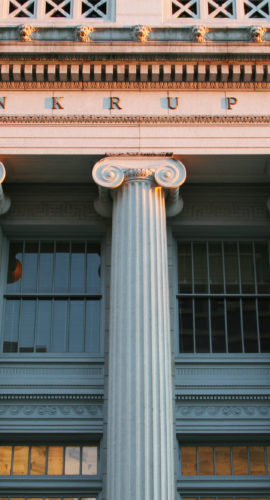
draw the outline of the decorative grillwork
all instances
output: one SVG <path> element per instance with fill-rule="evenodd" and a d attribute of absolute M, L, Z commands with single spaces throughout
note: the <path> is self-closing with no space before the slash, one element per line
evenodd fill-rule
<path fill-rule="evenodd" d="M 245 15 L 249 18 L 254 18 L 265 19 L 269 18 L 270 12 L 270 1 L 268 0 L 244 0 L 244 11 Z"/>
<path fill-rule="evenodd" d="M 210 0 L 171 0 L 169 17 L 187 22 L 190 19 L 200 19 L 204 21 L 211 20 L 237 20 L 234 22 L 245 22 L 255 20 L 270 20 L 270 0 L 236 0 Z"/>
<path fill-rule="evenodd" d="M 24 18 L 34 18 L 36 14 L 36 0 L 10 0 L 9 2 L 8 9 L 8 13 L 11 17 Z"/>
<path fill-rule="evenodd" d="M 208 0 L 208 13 L 209 17 L 216 18 L 234 18 L 235 16 L 235 5 L 234 0 Z"/>
<path fill-rule="evenodd" d="M 86 18 L 106 18 L 107 14 L 108 6 L 108 1 L 106 0 L 82 0 L 81 5 L 81 15 Z"/>
<path fill-rule="evenodd" d="M 180 18 L 198 18 L 199 16 L 199 0 L 173 0 L 172 5 L 172 13 L 173 17 Z"/>
<path fill-rule="evenodd" d="M 52 18 L 68 18 L 72 17 L 72 0 L 46 0 L 45 7 L 45 15 Z"/>

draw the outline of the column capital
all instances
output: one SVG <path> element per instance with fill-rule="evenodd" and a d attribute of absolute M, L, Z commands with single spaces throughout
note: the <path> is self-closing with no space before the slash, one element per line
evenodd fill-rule
<path fill-rule="evenodd" d="M 100 198 L 95 204 L 95 208 L 98 213 L 103 216 L 111 216 L 111 203 L 108 195 L 105 195 L 104 190 L 105 188 L 112 190 L 119 188 L 123 183 L 132 181 L 147 180 L 158 186 L 162 187 L 168 192 L 167 213 L 168 216 L 173 216 L 180 212 L 183 206 L 183 202 L 179 198 L 179 187 L 186 181 L 186 170 L 183 164 L 179 161 L 171 157 L 162 156 L 129 155 L 125 156 L 110 156 L 103 159 L 96 163 L 93 169 L 92 175 L 95 182 L 100 187 Z"/>

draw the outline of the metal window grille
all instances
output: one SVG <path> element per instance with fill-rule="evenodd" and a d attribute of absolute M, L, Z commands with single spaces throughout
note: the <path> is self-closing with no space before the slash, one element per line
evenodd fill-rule
<path fill-rule="evenodd" d="M 181 476 L 240 476 L 266 476 L 270 474 L 270 446 L 255 445 L 249 446 L 241 444 L 231 446 L 225 445 L 210 446 L 212 445 L 192 446 L 182 446 L 180 450 L 181 460 Z"/>
<path fill-rule="evenodd" d="M 36 9 L 37 5 L 36 0 L 9 0 L 8 9 L 8 14 L 10 17 L 17 18 L 34 18 L 36 15 Z"/>
<path fill-rule="evenodd" d="M 82 0 L 81 3 L 81 15 L 85 18 L 106 18 L 108 13 L 108 0 Z"/>
<path fill-rule="evenodd" d="M 256 19 L 256 18 L 261 19 L 265 19 L 269 18 L 270 14 L 270 1 L 268 0 L 244 0 L 244 12 L 246 17 Z"/>
<path fill-rule="evenodd" d="M 46 0 L 45 3 L 45 15 L 46 17 L 55 18 L 71 18 L 72 16 L 72 9 L 73 5 L 72 0 Z"/>
<path fill-rule="evenodd" d="M 47 445 L 38 446 L 34 445 L 0 445 L 0 457 L 1 461 L 0 476 L 65 476 L 69 475 L 78 476 L 96 476 L 98 473 L 98 447 L 95 445 L 84 446 L 76 445 L 63 446 Z"/>
<path fill-rule="evenodd" d="M 208 13 L 209 17 L 214 18 L 235 18 L 235 1 L 233 0 L 208 0 Z"/>
<path fill-rule="evenodd" d="M 88 241 L 30 241 L 14 241 L 10 243 L 8 272 L 5 299 L 5 311 L 3 341 L 3 351 L 27 353 L 34 352 L 74 352 L 85 352 L 98 353 L 100 349 L 99 334 L 100 308 L 100 246 Z"/>
<path fill-rule="evenodd" d="M 179 282 L 178 287 L 180 348 L 180 353 L 247 353 L 270 352 L 270 271 L 269 244 L 265 242 L 214 241 L 204 242 L 183 242 L 179 244 L 178 257 Z"/>
<path fill-rule="evenodd" d="M 172 16 L 176 18 L 198 18 L 199 16 L 199 0 L 173 0 L 172 3 Z"/>

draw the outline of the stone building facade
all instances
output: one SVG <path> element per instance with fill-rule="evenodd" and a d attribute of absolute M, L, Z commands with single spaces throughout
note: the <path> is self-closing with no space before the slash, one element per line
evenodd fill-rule
<path fill-rule="evenodd" d="M 270 313 L 269 183 L 270 179 L 270 0 L 137 0 L 4 0 L 0 6 L 0 159 L 1 163 L 0 222 L 1 226 L 0 305 L 1 326 L 0 385 L 0 499 L 160 500 L 205 499 L 270 499 L 269 385 Z"/>

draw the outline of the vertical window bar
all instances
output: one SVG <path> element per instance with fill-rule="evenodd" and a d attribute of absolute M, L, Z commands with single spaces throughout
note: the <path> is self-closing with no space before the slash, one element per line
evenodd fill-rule
<path fill-rule="evenodd" d="M 230 452 L 231 468 L 231 472 L 233 476 L 234 474 L 234 469 L 233 454 L 233 446 L 230 446 Z"/>
<path fill-rule="evenodd" d="M 258 353 L 261 353 L 261 346 L 260 335 L 259 316 L 258 299 L 256 296 L 255 303 L 256 323 L 257 335 L 258 349 Z M 255 293 L 257 297 L 258 295 L 258 280 L 257 275 L 256 256 L 256 252 L 255 245 L 254 241 L 252 242 L 253 258 L 254 273 L 255 287 Z"/>
<path fill-rule="evenodd" d="M 79 474 L 82 475 L 82 461 L 83 455 L 82 453 L 83 449 L 82 451 L 82 446 L 80 446 L 80 463 Z"/>
<path fill-rule="evenodd" d="M 66 352 L 69 352 L 69 347 L 70 327 L 70 311 L 71 307 L 70 296 L 67 301 L 67 317 L 66 336 Z M 71 241 L 69 241 L 69 257 L 68 276 L 68 292 L 70 295 L 71 291 L 71 277 L 72 257 L 72 248 Z"/>
<path fill-rule="evenodd" d="M 242 353 L 246 352 L 245 351 L 244 339 L 243 322 L 243 316 L 242 303 L 242 299 L 241 297 L 239 302 L 240 312 L 240 321 L 241 337 L 242 349 Z M 238 271 L 238 275 L 240 290 L 240 294 L 242 297 L 242 282 L 241 271 L 240 252 L 240 246 L 238 241 L 237 243 L 237 255 Z"/>
<path fill-rule="evenodd" d="M 47 477 L 48 473 L 48 453 L 49 447 L 47 444 L 46 448 L 46 452 L 45 465 L 45 474 Z"/>
<path fill-rule="evenodd" d="M 53 335 L 54 315 L 54 299 L 52 296 L 51 305 L 51 315 L 50 334 L 50 352 L 52 351 L 53 341 Z M 55 280 L 56 260 L 56 241 L 54 241 L 53 244 L 54 253 L 53 254 L 53 267 L 52 286 L 52 293 L 55 293 Z"/>
<path fill-rule="evenodd" d="M 83 321 L 83 352 L 86 352 L 86 334 L 87 336 L 86 327 L 86 308 L 87 300 L 85 297 L 83 302 L 84 304 L 84 308 L 83 312 L 84 316 Z M 84 267 L 84 293 L 86 293 L 87 289 L 87 240 L 85 243 L 85 248 Z"/>
<path fill-rule="evenodd" d="M 28 445 L 29 450 L 28 457 L 28 475 L 30 475 L 31 467 L 31 459 L 32 445 L 30 445 L 29 447 Z"/>
<path fill-rule="evenodd" d="M 21 331 L 22 313 L 22 302 L 23 300 L 21 296 L 20 298 L 20 303 L 19 316 L 18 335 L 18 352 L 20 352 L 20 345 Z M 23 276 L 24 265 L 25 247 L 25 239 L 23 242 L 22 262 L 22 278 Z M 23 291 L 22 288 L 22 279 L 21 277 L 20 284 L 20 293 L 21 295 Z"/>
<path fill-rule="evenodd" d="M 65 340 L 66 348 L 66 352 L 69 352 L 69 347 L 70 329 L 70 315 L 71 303 L 70 296 L 67 300 L 67 310 L 66 312 L 67 316 L 66 333 L 66 342 Z"/>
<path fill-rule="evenodd" d="M 66 474 L 65 473 L 65 466 L 66 450 L 66 446 L 63 446 L 63 462 L 62 475 Z"/>
<path fill-rule="evenodd" d="M 250 456 L 250 448 L 251 447 L 247 446 L 247 450 L 248 464 L 248 475 L 251 475 L 251 471 Z"/>
<path fill-rule="evenodd" d="M 11 461 L 11 464 L 10 475 L 13 475 L 13 471 L 14 455 L 14 445 L 12 445 Z"/>
<path fill-rule="evenodd" d="M 214 475 L 216 475 L 216 448 L 217 447 L 213 446 L 213 454 L 214 470 Z"/>
<path fill-rule="evenodd" d="M 227 301 L 225 297 L 223 303 L 224 316 L 224 320 L 225 336 L 226 353 L 228 353 L 229 349 L 228 348 L 228 334 L 227 315 L 227 310 L 226 305 Z M 222 258 L 222 263 L 223 283 L 223 292 L 225 295 L 225 260 L 224 245 L 224 241 L 221 242 Z"/>
<path fill-rule="evenodd" d="M 211 300 L 209 296 L 208 301 L 208 322 L 209 342 L 209 350 L 211 354 L 213 352 L 212 347 L 212 326 L 211 307 Z M 206 249 L 207 267 L 207 276 L 208 284 L 207 288 L 208 290 L 208 294 L 210 294 L 210 272 L 209 253 L 209 244 L 207 241 L 206 245 Z"/>
<path fill-rule="evenodd" d="M 199 450 L 198 446 L 196 446 L 196 468 L 197 474 L 196 473 L 197 477 L 199 474 Z"/>
<path fill-rule="evenodd" d="M 265 470 L 265 475 L 269 474 L 268 473 L 268 469 L 267 458 L 267 449 L 265 445 L 264 447 L 264 454 Z"/>
<path fill-rule="evenodd" d="M 38 251 L 37 264 L 36 283 L 36 292 L 37 296 L 35 302 L 35 310 L 34 329 L 34 340 L 33 351 L 36 352 L 37 342 L 37 328 L 38 322 L 39 304 L 39 300 L 38 296 L 39 290 L 39 284 L 40 264 L 40 248 L 41 242 L 39 239 L 38 244 Z"/>
<path fill-rule="evenodd" d="M 192 312 L 193 332 L 193 352 L 196 353 L 196 340 L 195 323 L 195 301 L 193 296 L 192 301 Z M 191 262 L 192 282 L 192 293 L 194 296 L 194 291 L 195 287 L 194 282 L 195 284 L 194 271 L 194 259 L 193 242 L 191 242 Z"/>

